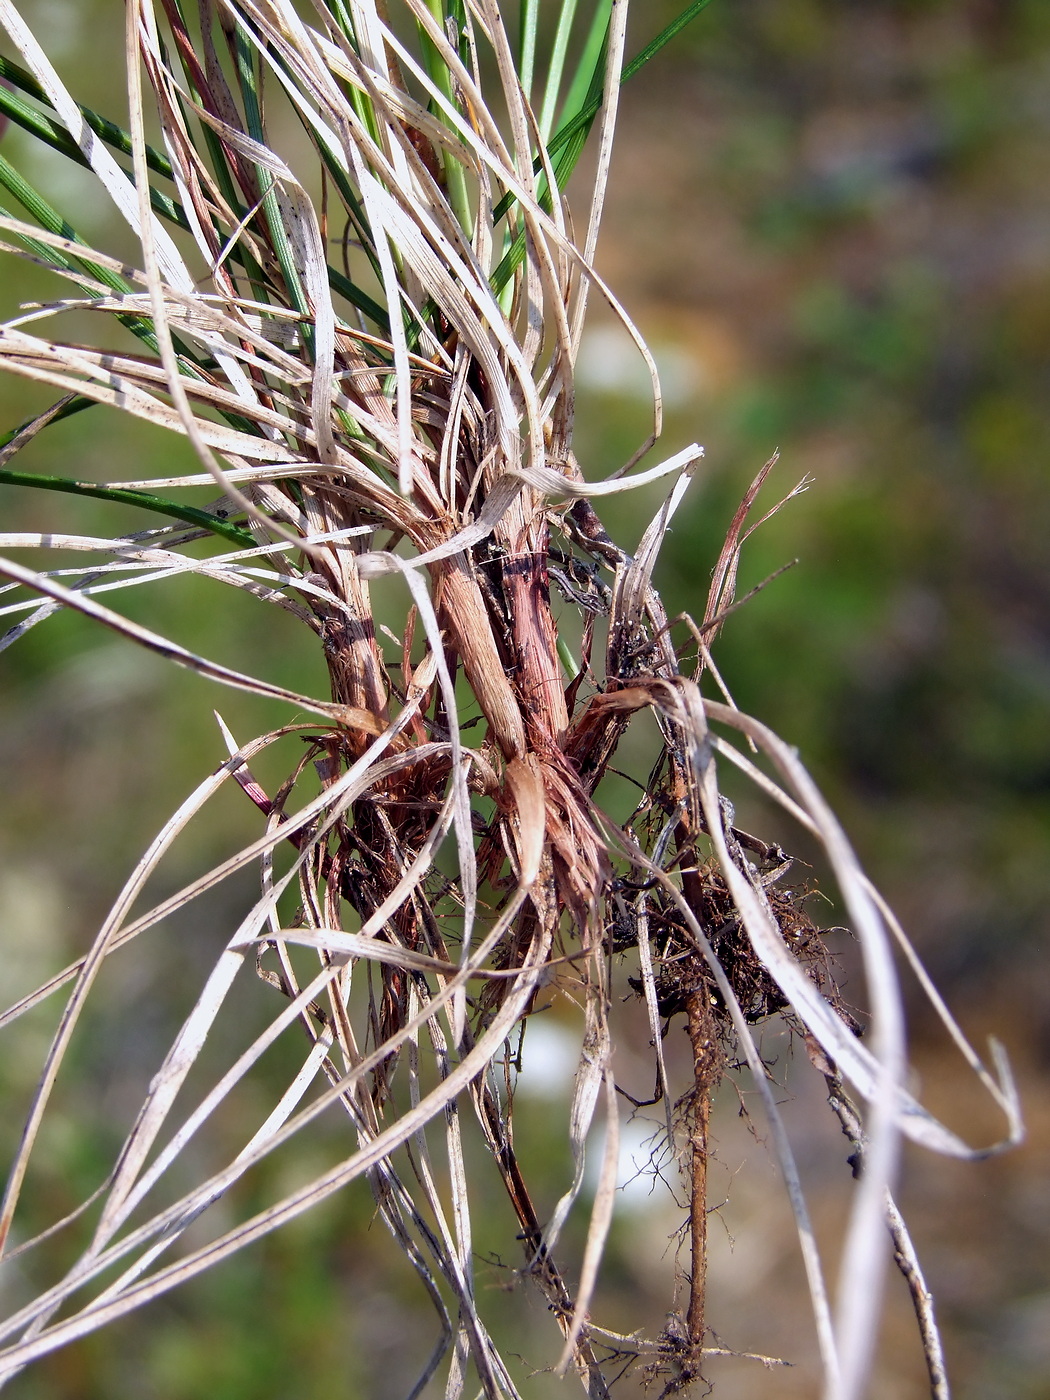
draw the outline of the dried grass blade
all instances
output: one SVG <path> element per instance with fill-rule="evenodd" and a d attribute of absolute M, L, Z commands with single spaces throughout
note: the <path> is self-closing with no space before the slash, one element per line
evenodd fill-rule
<path fill-rule="evenodd" d="M 87 996 L 106 956 L 112 949 L 123 922 L 147 880 L 177 836 L 228 776 L 233 766 L 231 761 L 201 783 L 160 831 L 135 868 L 102 926 L 88 955 L 76 965 L 77 984 L 64 1010 L 44 1064 L 22 1134 L 19 1148 L 10 1168 L 0 1209 L 0 1254 L 7 1239 L 28 1164 L 51 1092 Z M 36 1003 L 36 999 L 25 998 L 6 1014 L 1 1025 Z"/>
<path fill-rule="evenodd" d="M 605 1088 L 606 1132 L 602 1163 L 588 1230 L 574 1310 L 566 1333 L 563 1350 L 555 1369 L 556 1374 L 564 1374 L 574 1357 L 581 1337 L 585 1330 L 614 1211 L 620 1146 L 619 1113 L 615 1083 L 610 1066 L 606 1065 L 601 1077 Z"/>
<path fill-rule="evenodd" d="M 476 1045 L 436 1089 L 352 1157 L 272 1207 L 147 1279 L 103 1306 L 90 1304 L 78 1314 L 49 1328 L 31 1341 L 15 1344 L 0 1353 L 0 1380 L 32 1361 L 161 1295 L 302 1213 L 381 1162 L 397 1146 L 408 1139 L 482 1072 L 531 998 L 541 976 L 551 937 L 539 930 L 521 968 L 521 978 Z M 305 1112 L 311 1117 L 364 1073 L 364 1066 L 390 1052 L 384 1045 Z M 230 1174 L 239 1175 L 249 1163 L 244 1162 L 236 1172 L 229 1167 L 202 1188 L 205 1193 L 226 1186 Z M 253 1161 L 264 1150 L 271 1150 L 299 1127 L 294 1122 L 253 1153 Z M 433 1002 L 425 1014 L 413 1018 L 416 1025 L 425 1022 L 433 1012 Z M 189 1201 L 177 1205 L 176 1211 L 186 1211 Z M 400 1038 L 413 1032 L 411 1022 Z M 511 905 L 516 914 L 520 900 Z M 449 995 L 448 987 L 438 997 Z"/>
<path fill-rule="evenodd" d="M 877 1095 L 878 1071 L 870 1052 L 844 1026 L 798 972 L 796 964 L 784 956 L 782 942 L 777 935 L 765 938 L 771 921 L 763 916 L 760 924 L 749 925 L 749 934 L 762 945 L 756 949 L 830 1059 L 870 1103 Z M 709 718 L 726 723 L 751 737 L 770 757 L 800 795 L 805 794 L 805 808 L 800 808 L 772 782 L 738 753 L 733 760 L 823 842 L 833 863 L 846 839 L 838 827 L 838 838 L 825 821 L 830 814 L 824 804 L 794 751 L 757 720 L 739 711 L 712 701 L 702 702 Z M 908 1092 L 898 1085 L 896 1097 L 900 1128 L 909 1138 L 932 1151 L 972 1161 L 1001 1151 L 1018 1140 L 1016 1134 L 1023 1131 L 1016 1096 L 1008 1071 L 994 1095 L 1007 1116 L 1008 1137 L 988 1148 L 972 1148 L 927 1112 Z M 863 908 L 874 911 L 880 921 L 878 895 L 850 856 L 843 893 L 847 900 L 859 891 Z"/>
<path fill-rule="evenodd" d="M 198 655 L 91 600 L 79 592 L 67 588 L 37 571 L 29 570 L 9 559 L 0 558 L 0 574 L 25 585 L 103 624 L 121 635 L 174 662 L 210 679 L 250 693 L 284 700 L 298 707 L 331 720 L 338 720 L 345 708 L 333 702 L 322 702 L 223 666 Z"/>
<path fill-rule="evenodd" d="M 113 203 L 136 234 L 142 235 L 142 204 L 126 175 L 88 124 L 87 120 L 62 83 L 57 73 L 10 0 L 0 0 L 0 21 L 29 68 L 105 188 Z M 173 286 L 192 294 L 194 284 L 172 239 L 161 227 L 155 225 L 148 201 L 148 177 L 143 160 L 143 171 L 136 174 L 145 193 L 145 218 L 150 227 L 165 277 Z"/>

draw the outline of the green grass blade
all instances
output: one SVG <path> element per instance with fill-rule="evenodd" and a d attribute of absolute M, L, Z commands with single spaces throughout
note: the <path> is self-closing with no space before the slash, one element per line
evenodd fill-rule
<path fill-rule="evenodd" d="M 44 229 L 55 235 L 77 243 L 83 242 L 75 230 L 21 175 L 4 157 L 0 154 L 0 183 Z M 121 294 L 128 294 L 131 289 L 124 279 L 107 269 L 98 267 L 88 259 L 77 257 L 75 260 L 89 276 Z M 63 263 L 67 268 L 72 269 L 75 263 L 42 244 L 35 244 L 33 254 Z M 98 296 L 97 292 L 87 289 L 89 295 Z"/>
<path fill-rule="evenodd" d="M 206 530 L 239 545 L 253 547 L 257 542 L 248 530 L 194 507 L 183 506 L 147 492 L 106 487 L 59 477 L 0 469 L 0 484 L 27 487 L 102 499 L 110 502 L 135 506 Z M 0 439 L 0 448 L 10 441 L 22 429 L 16 429 Z M 64 416 L 77 409 L 68 409 Z"/>
<path fill-rule="evenodd" d="M 534 76 L 538 23 L 538 0 L 520 0 L 519 9 L 520 50 L 519 65 L 519 76 L 522 88 L 530 102 Z"/>
<path fill-rule="evenodd" d="M 548 144 L 548 153 L 554 160 L 556 184 L 563 190 L 577 163 L 592 125 L 601 109 L 605 35 L 598 26 L 603 14 L 600 10 L 592 26 L 585 51 L 566 101 L 566 109 L 579 105 L 575 115 L 566 119 Z M 710 4 L 712 0 L 695 0 L 625 66 L 621 75 L 621 85 L 638 72 L 672 39 Z M 525 245 L 524 233 L 519 233 L 489 280 L 497 295 L 504 289 L 524 255 Z M 538 158 L 533 167 L 540 176 L 538 191 L 540 206 L 549 211 L 552 199 Z M 493 215 L 494 223 L 506 215 L 515 203 L 515 196 L 509 193 L 497 204 Z M 588 57 L 597 42 L 599 52 L 592 57 Z M 606 17 L 611 0 L 605 7 Z"/>
<path fill-rule="evenodd" d="M 636 74 L 643 67 L 690 22 L 711 4 L 711 0 L 694 0 L 679 16 L 666 26 L 624 69 L 621 81 L 625 81 Z"/>
<path fill-rule="evenodd" d="M 281 269 L 291 306 L 302 315 L 309 316 L 310 308 L 283 221 L 274 186 L 274 176 L 262 166 L 256 165 L 255 170 L 263 193 L 261 208 L 270 235 L 271 247 Z M 243 102 L 248 134 L 261 145 L 267 145 L 254 62 L 254 53 L 242 25 L 237 24 L 234 43 L 238 79 Z"/>
<path fill-rule="evenodd" d="M 370 319 L 382 330 L 389 334 L 389 318 L 386 309 L 377 302 L 342 273 L 328 265 L 329 282 L 332 288 Z"/>
<path fill-rule="evenodd" d="M 85 169 L 90 169 L 90 163 L 62 123 L 22 102 L 16 95 L 0 86 L 0 114 L 5 115 L 35 138 Z M 150 204 L 156 213 L 188 232 L 190 226 L 180 203 L 150 186 Z M 133 177 L 130 172 L 125 172 L 132 181 Z"/>
<path fill-rule="evenodd" d="M 56 119 L 24 102 L 6 87 L 0 86 L 0 112 L 35 138 L 48 145 L 76 163 L 87 167 L 89 163 L 65 126 Z"/>
<path fill-rule="evenodd" d="M 24 103 L 17 95 L 0 86 L 0 111 L 35 137 L 84 168 L 91 167 L 64 124 Z M 76 233 L 7 162 L 0 173 L 0 181 L 47 230 L 79 242 Z M 329 266 L 331 287 L 373 322 L 384 333 L 389 333 L 389 319 L 386 309 L 341 272 Z M 210 149 L 214 172 L 233 211 L 240 217 L 246 214 L 224 161 L 222 143 L 206 124 L 202 129 Z M 103 140 L 121 154 L 130 154 L 131 138 L 123 128 L 85 107 L 80 107 L 89 126 Z M 188 233 L 192 229 L 180 202 L 150 186 L 150 203 L 156 214 Z M 46 101 L 46 95 L 33 78 L 10 60 L 0 55 L 0 76 L 35 98 Z M 363 211 L 347 178 L 335 162 L 325 162 L 361 233 L 366 227 Z M 259 300 L 266 300 L 265 285 L 257 280 L 263 274 L 244 249 L 235 245 L 229 259 L 246 268 Z M 174 178 L 169 160 L 150 146 L 146 157 L 151 168 L 166 178 Z M 128 287 L 85 261 L 81 265 L 86 272 L 117 291 L 128 292 Z M 75 265 L 44 245 L 34 245 L 33 255 L 54 261 L 73 271 Z M 145 342 L 155 348 L 151 337 Z"/>
<path fill-rule="evenodd" d="M 566 98 L 561 125 L 565 126 L 566 114 L 574 114 L 587 109 L 597 96 L 599 106 L 604 83 L 604 55 L 613 0 L 599 0 L 574 74 Z"/>
<path fill-rule="evenodd" d="M 553 127 L 571 32 L 577 6 L 577 0 L 564 0 L 557 24 L 539 122 L 541 138 L 546 144 Z"/>
<path fill-rule="evenodd" d="M 60 401 L 60 406 L 50 410 L 46 427 L 97 405 L 97 401 L 86 396 L 78 395 L 69 395 L 64 403 Z M 26 430 L 37 425 L 39 420 L 35 417 L 27 420 L 5 434 L 0 434 L 0 453 L 16 438 Z M 0 461 L 4 460 L 1 454 Z"/>
<path fill-rule="evenodd" d="M 637 74 L 648 62 L 690 22 L 709 6 L 712 0 L 694 0 L 693 4 L 689 6 L 624 67 L 621 77 L 621 85 Z M 600 87 L 598 96 L 583 103 L 580 110 L 572 117 L 565 120 L 548 145 L 549 152 L 553 155 L 562 149 L 578 131 L 585 127 L 588 129 L 601 108 Z"/>
<path fill-rule="evenodd" d="M 566 105 L 586 109 L 593 104 L 594 112 L 589 121 L 578 126 L 563 144 L 554 171 L 557 188 L 564 188 L 584 146 L 591 125 L 601 106 L 601 95 L 604 84 L 604 57 L 612 0 L 600 0 L 571 86 Z M 524 256 L 527 233 L 521 228 L 490 279 L 493 289 L 499 294 L 503 292 Z M 537 197 L 540 207 L 550 213 L 553 203 L 547 175 L 537 157 L 535 165 L 538 174 Z M 495 221 L 513 205 L 513 196 L 506 196 L 494 212 Z"/>
<path fill-rule="evenodd" d="M 126 130 L 81 104 L 77 104 L 89 128 L 112 148 L 126 155 L 131 155 L 131 139 Z M 33 77 L 13 61 L 0 54 L 0 77 L 34 98 L 50 106 L 47 95 Z M 73 145 L 82 163 L 87 164 L 66 127 L 48 116 L 37 112 L 23 103 L 12 93 L 0 89 L 0 108 L 21 125 L 26 125 L 19 113 L 30 113 L 55 127 Z M 153 147 L 146 145 L 147 163 L 156 173 L 168 179 L 173 179 L 173 171 L 167 156 Z"/>
<path fill-rule="evenodd" d="M 364 209 L 346 171 L 315 129 L 302 119 L 302 113 L 296 109 L 304 130 L 313 144 L 327 176 L 335 186 L 342 198 L 365 255 L 371 264 L 377 279 L 382 280 L 379 265 Z M 338 271 L 329 264 L 327 268 L 330 286 L 372 321 L 383 334 L 389 334 L 389 315 L 387 310 L 359 287 L 344 273 Z M 272 61 L 288 72 L 279 55 L 272 55 Z M 354 90 L 344 86 L 348 100 L 352 100 Z M 356 110 L 360 104 L 354 103 Z"/>
<path fill-rule="evenodd" d="M 341 89 L 373 141 L 379 144 L 381 140 L 379 126 L 371 99 L 354 84 L 344 82 L 340 80 Z M 333 14 L 340 29 L 357 54 L 361 53 L 355 30 L 353 19 L 344 0 L 327 0 L 328 9 Z"/>
<path fill-rule="evenodd" d="M 440 155 L 449 201 L 458 222 L 468 237 L 473 229 L 466 174 L 461 164 L 447 151 L 441 150 Z M 457 106 L 452 77 L 438 50 L 423 27 L 419 25 L 420 44 L 429 76 L 444 99 L 453 107 Z M 448 17 L 442 0 L 425 0 L 427 7 L 443 30 Z"/>

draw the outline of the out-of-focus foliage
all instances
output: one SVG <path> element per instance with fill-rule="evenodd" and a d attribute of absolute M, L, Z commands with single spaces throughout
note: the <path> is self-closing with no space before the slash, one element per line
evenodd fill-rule
<path fill-rule="evenodd" d="M 795 741 L 850 811 L 851 821 L 946 974 L 974 981 L 1036 950 L 1050 893 L 1050 622 L 1050 396 L 1050 107 L 1046 98 L 1050 13 L 1033 3 L 818 3 L 814 0 L 743 0 L 713 7 L 661 69 L 628 91 L 603 268 L 652 337 L 667 369 L 673 432 L 695 434 L 707 445 L 710 477 L 663 554 L 669 606 L 694 607 L 730 505 L 757 463 L 779 446 L 785 485 L 808 471 L 814 487 L 754 537 L 746 563 L 751 584 L 796 556 L 800 564 L 740 613 L 719 640 L 719 660 L 738 698 Z M 602 345 L 591 362 L 592 378 L 607 385 L 585 457 L 608 453 L 628 381 L 601 359 Z M 1043 1034 L 1050 1023 L 1050 985 L 1038 989 Z"/>
<path fill-rule="evenodd" d="M 744 585 L 756 583 L 793 558 L 800 562 L 733 618 L 718 641 L 718 660 L 740 704 L 772 722 L 812 763 L 966 1025 L 1005 1035 L 1024 1078 L 1031 1138 L 1022 1153 L 973 1174 L 913 1172 L 912 1211 L 940 1305 L 957 1396 L 1041 1397 L 1050 1373 L 1047 1205 L 1050 1027 L 1050 353 L 1050 11 L 1040 3 L 968 0 L 745 0 L 713 6 L 660 71 L 627 92 L 602 267 L 650 338 L 666 373 L 672 432 L 707 444 L 709 475 L 664 548 L 661 581 L 669 608 L 696 609 L 724 521 L 755 466 L 779 446 L 783 487 L 810 472 L 814 485 L 750 540 Z M 601 459 L 622 424 L 637 421 L 633 374 L 620 348 L 597 333 L 588 365 L 600 411 L 584 418 L 581 460 Z M 942 1050 L 928 1044 L 928 1083 L 952 1080 Z M 883 1378 L 887 1395 L 923 1394 L 903 1373 Z"/>

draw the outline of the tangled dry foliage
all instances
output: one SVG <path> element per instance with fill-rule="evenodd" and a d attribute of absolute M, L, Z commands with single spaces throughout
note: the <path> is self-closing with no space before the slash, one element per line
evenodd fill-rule
<path fill-rule="evenodd" d="M 73 1268 L 3 1325 L 2 1376 L 155 1298 L 364 1176 L 391 1236 L 414 1264 L 440 1318 L 440 1339 L 414 1395 L 445 1365 L 448 1397 L 470 1384 L 489 1397 L 519 1394 L 484 1320 L 472 1280 L 471 1195 L 463 1158 L 461 1114 L 474 1114 L 520 1223 L 521 1273 L 545 1294 L 564 1341 L 559 1364 L 595 1398 L 609 1393 L 603 1363 L 630 1350 L 666 1395 L 703 1378 L 706 1178 L 711 1097 L 730 1059 L 746 1062 L 762 1099 L 796 1219 L 829 1399 L 850 1400 L 865 1390 L 890 1234 L 915 1295 L 935 1394 L 947 1394 L 930 1302 L 889 1191 L 902 1133 L 938 1153 L 981 1156 L 909 1096 L 895 955 L 923 971 L 796 754 L 758 721 L 701 693 L 705 675 L 721 686 L 709 649 L 734 599 L 738 560 L 764 469 L 731 524 L 701 621 L 668 620 L 652 580 L 662 540 L 702 454 L 696 446 L 644 471 L 634 467 L 659 433 L 659 391 L 651 356 L 593 267 L 625 48 L 627 0 L 597 0 L 586 40 L 572 40 L 573 4 L 561 5 L 543 85 L 536 80 L 536 7 L 525 4 L 515 46 L 494 0 L 229 0 L 127 0 L 127 134 L 79 108 L 10 0 L 0 0 L 0 17 L 19 62 L 4 59 L 6 112 L 94 173 L 141 242 L 141 269 L 89 248 L 5 161 L 2 180 L 35 223 L 4 215 L 5 253 L 36 260 L 72 286 L 70 297 L 27 309 L 0 329 L 4 368 L 62 391 L 56 407 L 12 435 L 3 454 L 4 481 L 28 481 L 7 460 L 53 419 L 102 402 L 186 436 L 204 470 L 169 480 L 33 483 L 135 503 L 168 515 L 163 527 L 113 539 L 4 534 L 5 550 L 81 550 L 96 557 L 78 580 L 0 559 L 15 594 L 5 645 L 61 608 L 71 608 L 211 680 L 289 702 L 288 725 L 230 749 L 158 834 L 121 891 L 88 954 L 5 1012 L 4 1026 L 59 992 L 65 1000 L 6 1186 L 0 1231 L 7 1238 L 53 1088 L 86 1002 L 110 955 L 248 865 L 261 870 L 261 894 L 230 937 L 150 1086 L 107 1180 L 80 1213 L 94 1228 Z M 660 1338 L 610 1341 L 589 1312 L 615 1198 L 618 1106 L 608 1014 L 614 977 L 634 990 L 648 1023 L 669 1144 L 691 1196 L 683 1303 Z M 316 634 L 330 670 L 331 699 L 299 695 L 192 653 L 99 602 L 103 590 L 182 576 L 187 570 L 291 612 Z M 752 1027 L 777 1012 L 799 1033 L 862 1162 L 831 1308 L 798 1179 Z M 584 1023 L 569 1129 L 576 1175 L 549 1220 L 539 1219 L 515 1153 L 505 1060 L 543 985 L 566 988 Z M 590 292 L 614 308 L 654 374 L 655 434 L 625 469 L 594 480 L 573 457 L 573 373 Z M 822 844 L 863 955 L 869 1002 L 865 1034 L 837 1000 L 821 935 L 786 882 L 784 852 L 740 830 L 717 781 L 728 762 Z M 156 1205 L 158 1184 L 273 1042 L 288 1032 L 303 1044 L 298 1073 L 237 1157 L 169 1205 Z M 335 1168 L 194 1248 L 181 1237 L 242 1175 L 336 1104 L 347 1115 L 347 1155 Z M 266 817 L 259 839 L 144 914 L 132 908 L 179 833 L 232 778 Z M 234 985 L 261 972 L 273 1019 L 192 1108 L 174 1105 Z M 601 787 L 622 735 L 640 710 L 656 714 L 663 750 L 629 823 L 604 816 Z M 599 1109 L 610 1125 L 585 1248 L 571 1290 L 559 1262 L 559 1236 L 583 1183 L 584 1141 Z M 606 534 L 594 503 L 665 477 L 670 493 L 631 556 Z M 64 311 L 86 307 L 119 320 L 143 342 L 137 353 L 94 350 L 42 334 Z M 927 982 L 923 984 L 1018 1141 L 1020 1117 L 1005 1065 L 986 1071 Z M 274 111 L 295 113 L 317 157 L 315 170 L 294 172 L 266 141 Z M 592 124 L 598 161 L 577 238 L 561 192 Z M 695 1077 L 687 1089 L 669 1082 L 661 1034 L 674 1014 L 686 1016 Z M 301 749 L 285 785 L 271 797 L 250 774 L 253 757 L 288 738 Z M 373 595 L 392 582 L 412 596 L 400 635 L 374 624 Z M 206 510 L 179 504 L 178 491 L 215 481 L 222 497 Z M 165 149 L 144 142 L 144 90 L 151 93 Z M 316 970 L 305 980 L 291 949 L 314 950 Z"/>

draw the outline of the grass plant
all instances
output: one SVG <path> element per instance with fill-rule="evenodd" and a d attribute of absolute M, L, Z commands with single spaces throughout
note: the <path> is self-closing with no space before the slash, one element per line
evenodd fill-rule
<path fill-rule="evenodd" d="M 949 1156 L 982 1156 L 910 1095 L 896 958 L 922 969 L 796 753 L 731 700 L 710 653 L 736 600 L 737 567 L 772 463 L 761 470 L 728 529 L 701 617 L 668 619 L 654 581 L 662 541 L 702 457 L 698 446 L 640 467 L 661 434 L 660 385 L 646 345 L 593 267 L 621 84 L 706 6 L 698 2 L 631 58 L 626 0 L 509 5 L 490 0 L 163 0 L 127 0 L 127 128 L 80 107 L 10 0 L 0 0 L 10 57 L 0 58 L 0 109 L 42 142 L 92 170 L 140 243 L 138 267 L 93 247 L 1 156 L 3 255 L 44 265 L 57 293 L 0 326 L 2 367 L 58 391 L 56 404 L 3 439 L 0 483 L 82 494 L 159 513 L 166 523 L 116 537 L 0 534 L 8 644 L 69 608 L 209 680 L 287 703 L 287 724 L 248 740 L 221 725 L 230 757 L 200 782 L 149 845 L 85 955 L 0 1016 L 8 1035 L 42 1002 L 61 1006 L 0 1209 L 0 1240 L 15 1223 L 55 1084 L 109 956 L 249 866 L 260 871 L 260 895 L 228 935 L 97 1192 L 54 1230 L 86 1231 L 73 1263 L 1 1328 L 0 1379 L 178 1286 L 360 1178 L 436 1308 L 439 1339 L 414 1396 L 443 1371 L 446 1396 L 519 1394 L 476 1289 L 464 1120 L 473 1118 L 517 1217 L 522 1280 L 543 1292 L 561 1337 L 555 1370 L 599 1398 L 628 1359 L 667 1395 L 700 1383 L 713 1346 L 704 1314 L 711 1095 L 732 1064 L 746 1065 L 768 1118 L 805 1261 L 828 1400 L 861 1396 L 869 1373 L 890 1236 L 914 1288 L 935 1394 L 947 1394 L 928 1294 L 891 1197 L 901 1135 Z M 687 1184 L 686 1264 L 667 1278 L 671 1319 L 660 1337 L 609 1340 L 592 1308 L 615 1199 L 619 1113 L 609 1002 L 628 988 L 650 1039 L 669 1159 Z M 305 695 L 199 654 L 117 611 L 102 595 L 190 572 L 292 613 L 324 652 L 331 693 Z M 755 1027 L 777 1014 L 798 1032 L 862 1163 L 832 1302 Z M 545 988 L 576 1009 L 584 1042 L 567 1127 L 575 1171 L 550 1219 L 540 1218 L 514 1147 L 511 1064 Z M 578 462 L 573 452 L 574 372 L 590 297 L 606 299 L 653 375 L 653 432 L 628 464 Z M 10 459 L 55 420 L 106 405 L 185 437 L 194 463 L 182 476 L 96 483 L 15 470 Z M 740 829 L 717 778 L 730 765 L 822 846 L 863 957 L 869 1002 L 862 1027 L 838 996 L 829 955 L 779 846 Z M 297 1071 L 236 1156 L 169 1200 L 166 1177 L 277 1040 L 299 1044 Z M 346 1151 L 336 1165 L 199 1243 L 186 1233 L 266 1156 L 302 1141 L 333 1107 L 345 1116 Z M 258 839 L 159 902 L 144 898 L 179 834 L 231 782 L 260 810 Z M 607 816 L 603 788 L 627 726 L 644 710 L 656 715 L 661 751 L 626 822 Z M 207 1091 L 186 1088 L 232 993 L 255 976 L 268 1016 Z M 666 497 L 632 555 L 601 524 L 602 498 L 666 481 Z M 587 1134 L 604 1114 L 606 1143 L 582 1256 L 565 1266 L 563 1228 L 582 1198 Z M 926 989 L 1018 1141 L 1021 1125 L 1005 1062 L 986 1070 L 927 981 Z M 87 307 L 124 327 L 122 350 L 67 342 L 61 317 Z M 690 1083 L 674 1083 L 661 1047 L 667 1022 L 684 1016 L 693 1058 Z M 288 754 L 286 782 L 266 792 L 250 767 L 268 749 Z M 313 159 L 308 169 L 283 159 L 271 134 L 297 124 Z M 80 574 L 25 562 L 57 548 L 87 556 Z M 564 194 L 587 140 L 596 152 L 589 185 Z M 218 494 L 206 508 L 183 501 L 204 485 Z"/>

